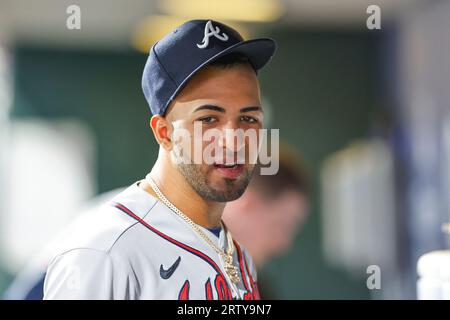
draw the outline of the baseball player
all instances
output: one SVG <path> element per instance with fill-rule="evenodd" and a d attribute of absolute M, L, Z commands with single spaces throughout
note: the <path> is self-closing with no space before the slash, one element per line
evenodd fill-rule
<path fill-rule="evenodd" d="M 158 159 L 145 179 L 136 182 L 67 231 L 48 267 L 44 285 L 44 299 L 258 299 L 257 277 L 254 265 L 248 253 L 232 236 L 221 219 L 225 204 L 240 197 L 248 184 L 255 166 L 246 157 L 246 163 L 217 159 L 213 163 L 181 161 L 187 159 L 186 147 L 206 149 L 207 145 L 203 140 L 195 140 L 194 127 L 200 125 L 203 130 L 215 129 L 219 131 L 242 129 L 262 129 L 263 117 L 257 73 L 273 56 L 276 46 L 272 39 L 264 38 L 244 41 L 237 31 L 221 23 L 210 20 L 191 20 L 178 27 L 152 47 L 143 73 L 142 87 L 152 113 L 150 125 L 159 147 Z M 243 147 L 248 154 L 247 144 L 231 143 L 226 137 L 214 141 L 228 155 L 236 155 Z M 181 129 L 193 134 L 194 138 L 189 145 L 174 138 Z"/>

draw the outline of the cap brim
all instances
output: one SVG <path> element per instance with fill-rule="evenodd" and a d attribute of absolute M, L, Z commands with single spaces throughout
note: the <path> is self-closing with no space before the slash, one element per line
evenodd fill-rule
<path fill-rule="evenodd" d="M 269 38 L 259 38 L 240 42 L 218 53 L 201 64 L 185 78 L 172 95 L 172 96 L 167 103 L 168 106 L 174 98 L 184 87 L 191 78 L 204 67 L 209 64 L 222 57 L 232 53 L 241 53 L 247 56 L 255 71 L 257 71 L 264 67 L 272 58 L 276 50 L 276 44 L 274 40 Z"/>

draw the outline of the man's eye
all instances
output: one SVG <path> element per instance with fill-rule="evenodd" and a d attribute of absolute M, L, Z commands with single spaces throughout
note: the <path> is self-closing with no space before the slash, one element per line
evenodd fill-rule
<path fill-rule="evenodd" d="M 243 121 L 251 123 L 256 123 L 258 120 L 256 118 L 248 116 L 241 116 L 241 121 Z"/>
<path fill-rule="evenodd" d="M 215 122 L 217 119 L 215 117 L 207 116 L 209 117 L 204 117 L 197 120 L 203 122 L 201 123 L 206 123 L 206 124 Z"/>

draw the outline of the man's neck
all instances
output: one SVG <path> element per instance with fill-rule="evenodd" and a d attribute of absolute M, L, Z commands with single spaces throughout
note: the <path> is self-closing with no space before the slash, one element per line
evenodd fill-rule
<path fill-rule="evenodd" d="M 173 168 L 167 168 L 168 164 L 163 164 L 158 159 L 150 173 L 150 176 L 157 185 L 166 198 L 187 216 L 197 224 L 207 228 L 219 227 L 225 203 L 206 201 L 191 187 L 185 179 L 177 170 L 175 173 Z M 142 180 L 139 185 L 144 190 L 156 198 L 159 198 L 146 180 Z"/>

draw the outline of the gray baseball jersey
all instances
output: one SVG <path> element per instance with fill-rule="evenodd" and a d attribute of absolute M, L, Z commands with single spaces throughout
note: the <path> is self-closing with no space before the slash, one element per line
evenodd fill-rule
<path fill-rule="evenodd" d="M 99 208 L 97 212 L 86 216 L 71 227 L 66 233 L 48 267 L 44 287 L 44 299 L 259 299 L 256 278 L 256 270 L 249 254 L 242 246 L 235 241 L 234 263 L 238 267 L 241 281 L 236 285 L 230 280 L 224 269 L 225 264 L 221 257 L 196 234 L 188 224 L 161 202 L 140 188 L 136 182 Z M 221 231 L 218 237 L 208 230 L 200 227 L 211 240 L 222 248 L 226 250 L 226 240 L 225 231 Z"/>

